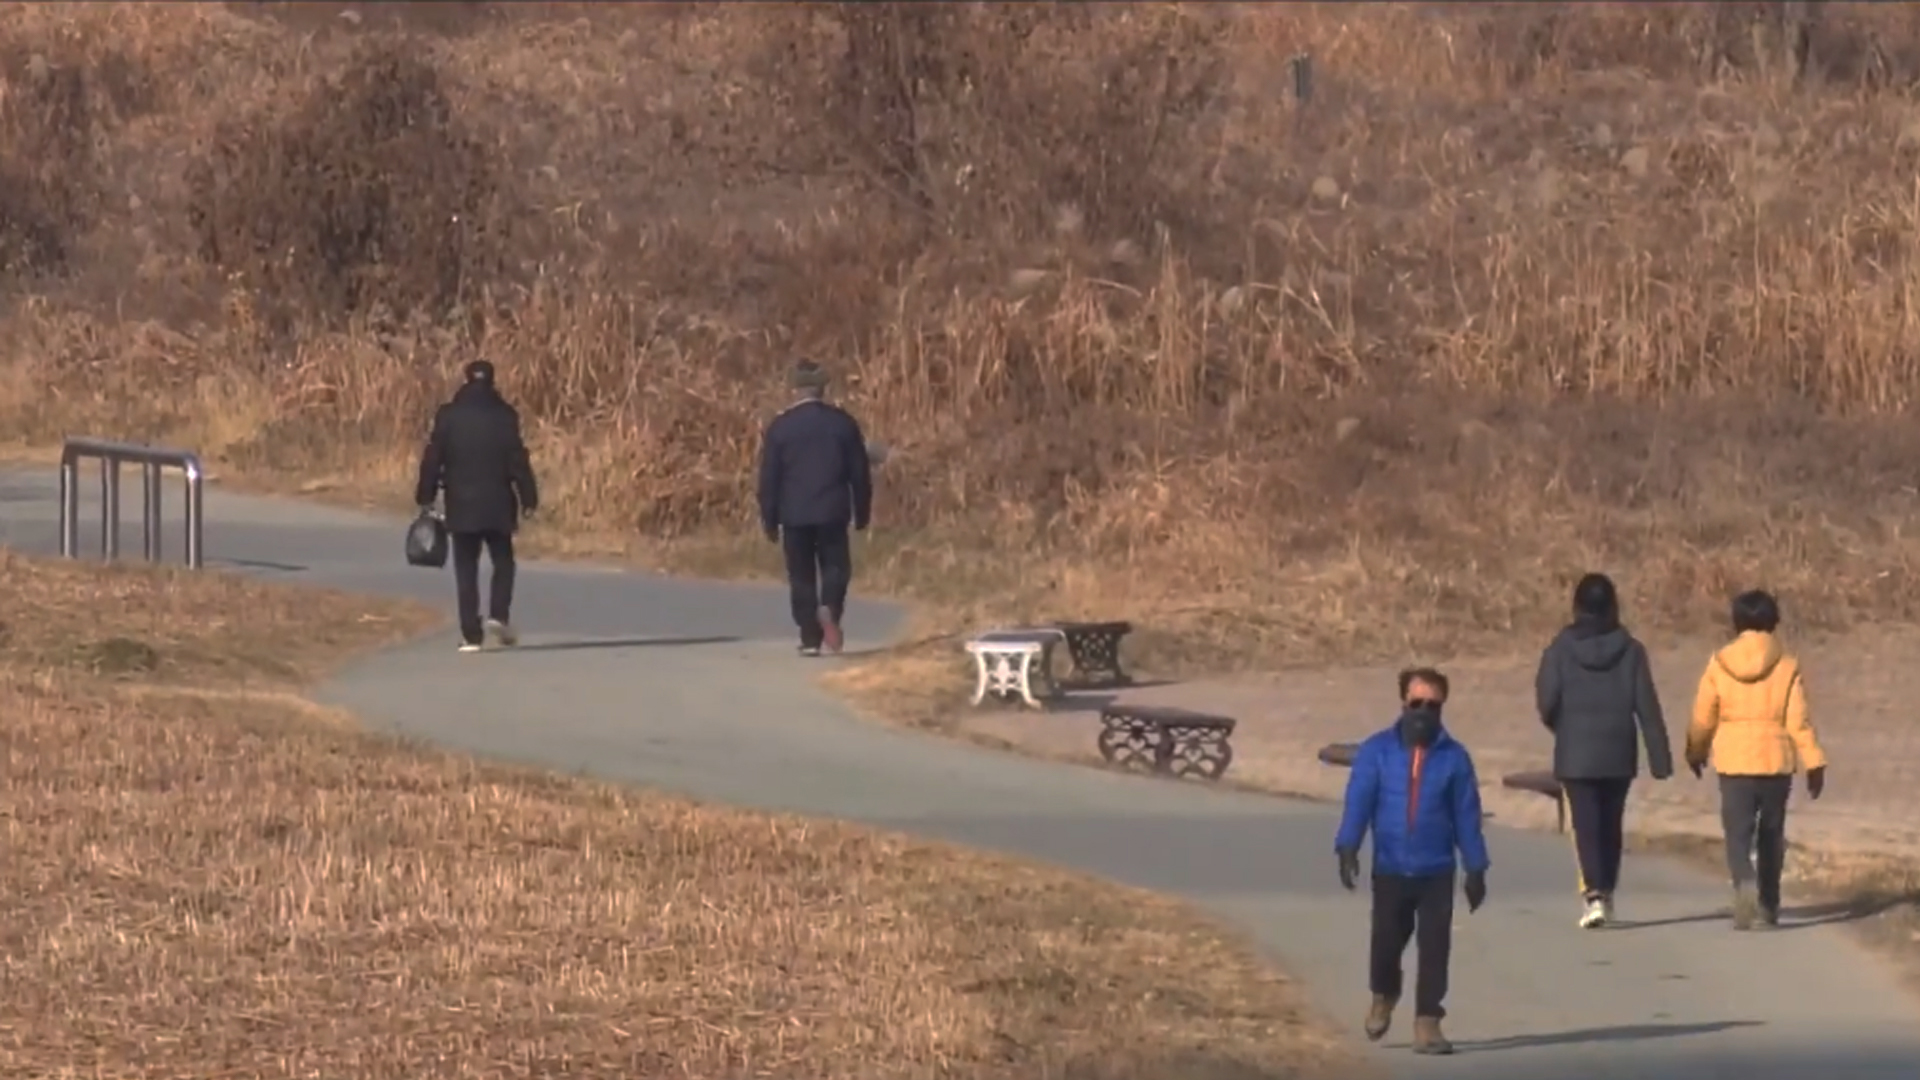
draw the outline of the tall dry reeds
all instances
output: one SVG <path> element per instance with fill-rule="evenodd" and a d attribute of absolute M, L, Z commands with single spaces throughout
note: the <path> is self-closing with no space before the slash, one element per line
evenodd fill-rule
<path fill-rule="evenodd" d="M 89 123 L 97 206 L 59 226 L 63 278 L 15 276 L 4 413 L 28 440 L 83 426 L 190 441 L 256 473 L 393 475 L 459 359 L 482 353 L 498 362 L 538 437 L 558 519 L 572 532 L 692 540 L 745 523 L 756 434 L 793 355 L 825 358 L 871 432 L 891 445 L 882 518 L 895 537 L 868 556 L 869 575 L 922 596 L 1008 609 L 1115 607 L 1310 654 L 1460 643 L 1552 619 L 1567 573 L 1630 564 L 1650 619 L 1684 624 L 1716 608 L 1729 585 L 1762 577 L 1801 590 L 1824 622 L 1905 613 L 1907 424 L 1920 376 L 1912 357 L 1919 117 L 1904 94 L 1920 41 L 1898 6 L 1823 4 L 1817 22 L 1754 5 L 1133 5 L 1103 9 L 879 4 L 780 8 L 476 4 L 464 23 L 406 35 L 304 9 L 299 29 L 202 5 L 8 9 L 1 52 L 106 101 L 105 71 L 167 92 Z M 1312 99 L 1295 102 L 1287 58 L 1313 57 Z M 19 174 L 29 136 L 7 134 L 0 177 Z M 26 98 L 12 66 L 3 105 Z"/>

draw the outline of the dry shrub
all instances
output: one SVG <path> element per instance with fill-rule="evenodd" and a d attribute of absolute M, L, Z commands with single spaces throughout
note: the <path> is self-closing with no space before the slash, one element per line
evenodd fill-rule
<path fill-rule="evenodd" d="M 88 49 L 90 43 L 56 39 L 35 50 L 16 43 L 0 50 L 0 281 L 64 270 L 77 239 L 95 223 L 104 192 L 99 143 L 113 127 L 158 105 L 159 91 L 148 72 L 126 53 L 113 48 Z"/>
<path fill-rule="evenodd" d="M 1072 204 L 1072 230 L 1132 236 L 1185 209 L 1179 188 L 1182 153 L 1210 135 L 1203 123 L 1224 87 L 1223 26 L 1216 20 L 1191 16 L 1174 4 L 1141 4 L 1111 11 L 1004 4 L 933 5 L 841 3 L 810 17 L 826 24 L 811 36 L 822 50 L 782 74 L 817 80 L 795 86 L 795 98 L 883 190 L 919 208 L 949 233 L 1024 241 L 1059 228 L 1058 207 Z"/>
<path fill-rule="evenodd" d="M 504 277 L 517 207 L 503 180 L 491 144 L 455 114 L 436 67 L 404 39 L 373 39 L 348 57 L 343 72 L 312 85 L 290 109 L 232 119 L 217 132 L 206 158 L 187 174 L 193 194 L 187 211 L 203 260 L 233 276 L 280 323 L 320 324 L 372 313 L 403 320 L 419 315 L 431 320 L 447 319 Z"/>
<path fill-rule="evenodd" d="M 1805 78 L 1787 79 L 1757 59 L 1793 21 L 1724 5 L 878 5 L 784 8 L 588 5 L 472 13 L 456 35 L 391 38 L 337 18 L 309 40 L 249 21 L 247 70 L 137 127 L 158 195 L 145 201 L 154 254 L 119 304 L 180 289 L 187 203 L 163 197 L 187 134 L 228 126 L 227 193 L 203 207 L 241 281 L 205 283 L 214 314 L 119 322 L 50 288 L 9 338 L 8 373 L 58 404 L 10 393 L 0 414 L 30 434 L 86 425 L 191 442 L 242 470 L 396 481 L 443 377 L 475 352 L 497 360 L 538 441 L 566 544 L 645 535 L 674 559 L 724 569 L 734 550 L 712 538 L 747 527 L 755 436 L 794 354 L 827 358 L 867 427 L 898 452 L 885 471 L 881 536 L 862 561 L 864 583 L 939 602 L 948 617 L 1127 613 L 1205 646 L 1263 658 L 1472 648 L 1553 622 L 1579 569 L 1622 567 L 1647 622 L 1695 625 L 1738 583 L 1768 581 L 1822 621 L 1904 616 L 1915 511 L 1903 462 L 1920 373 L 1909 345 L 1916 217 L 1901 166 L 1920 146 L 1906 51 L 1920 36 L 1900 5 L 1828 4 L 1808 27 Z M 415 102 L 435 123 L 380 135 L 387 101 Z M 242 41 L 234 15 L 191 7 L 205 37 Z M 1292 101 L 1287 58 L 1314 57 L 1312 101 Z M 342 80 L 366 90 L 345 109 L 317 105 Z M 269 260 L 263 243 L 304 245 L 306 260 Z M 404 325 L 369 304 L 375 298 L 421 317 Z M 452 231 L 456 212 L 501 229 Z"/>

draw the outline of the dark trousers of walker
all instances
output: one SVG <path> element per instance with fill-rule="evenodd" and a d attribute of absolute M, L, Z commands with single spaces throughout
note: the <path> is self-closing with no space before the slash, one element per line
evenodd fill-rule
<path fill-rule="evenodd" d="M 1583 895 L 1590 899 L 1613 896 L 1618 886 L 1624 850 L 1624 819 L 1632 779 L 1565 779 L 1561 781 L 1574 839 Z"/>
<path fill-rule="evenodd" d="M 1792 782 L 1792 776 L 1751 776 L 1723 775 L 1719 778 L 1726 859 L 1733 885 L 1755 885 L 1761 905 L 1777 912 L 1781 901 L 1781 881 L 1786 851 L 1785 827 Z"/>
<path fill-rule="evenodd" d="M 512 536 L 502 531 L 453 533 L 450 538 L 451 554 L 456 585 L 459 628 L 464 641 L 473 644 L 482 643 L 483 633 L 479 587 L 479 561 L 483 548 L 491 564 L 491 578 L 488 596 L 487 617 L 503 622 L 509 622 L 515 581 L 516 569 Z"/>
<path fill-rule="evenodd" d="M 819 648 L 824 640 L 819 614 L 822 606 L 829 611 L 836 624 L 842 622 L 852 574 L 851 545 L 848 524 L 782 526 L 781 534 L 793 619 L 800 632 L 802 647 Z"/>
<path fill-rule="evenodd" d="M 1448 986 L 1454 901 L 1455 874 L 1447 873 L 1427 876 L 1374 875 L 1370 957 L 1370 992 L 1397 1002 L 1403 993 L 1403 957 L 1410 941 L 1416 945 L 1415 1015 L 1442 1019 Z"/>

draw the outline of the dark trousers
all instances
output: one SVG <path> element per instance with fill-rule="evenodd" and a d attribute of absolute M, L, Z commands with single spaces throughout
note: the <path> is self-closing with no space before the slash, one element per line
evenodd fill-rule
<path fill-rule="evenodd" d="M 1777 912 L 1781 901 L 1781 884 L 1786 848 L 1785 826 L 1792 781 L 1792 776 L 1719 776 L 1726 857 L 1731 879 L 1736 886 L 1755 884 L 1761 905 Z"/>
<path fill-rule="evenodd" d="M 1403 988 L 1402 958 L 1410 941 L 1416 941 L 1415 1015 L 1439 1019 L 1445 1016 L 1443 1003 L 1448 987 L 1455 876 L 1450 873 L 1416 877 L 1377 875 L 1372 878 L 1373 899 L 1370 956 L 1370 991 L 1398 1002 Z"/>
<path fill-rule="evenodd" d="M 1624 817 L 1632 779 L 1566 779 L 1561 781 L 1575 844 L 1583 895 L 1592 898 L 1613 895 L 1618 885 L 1624 849 Z"/>
<path fill-rule="evenodd" d="M 451 535 L 451 554 L 456 584 L 459 625 L 463 640 L 477 645 L 483 638 L 479 591 L 479 558 L 484 546 L 492 568 L 488 600 L 488 617 L 503 622 L 509 621 L 516 571 L 512 535 L 503 532 L 490 531 L 474 533 L 455 533 Z"/>
<path fill-rule="evenodd" d="M 782 526 L 782 540 L 793 618 L 800 631 L 802 647 L 818 648 L 824 640 L 818 612 L 823 606 L 830 612 L 836 624 L 842 621 L 852 574 L 851 546 L 848 525 L 842 523 L 832 525 Z"/>

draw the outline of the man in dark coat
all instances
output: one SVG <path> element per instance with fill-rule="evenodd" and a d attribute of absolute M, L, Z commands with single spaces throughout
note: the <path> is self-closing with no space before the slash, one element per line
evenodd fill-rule
<path fill-rule="evenodd" d="M 1672 776 L 1672 752 L 1646 649 L 1621 625 L 1615 585 L 1603 574 L 1586 574 L 1575 587 L 1573 622 L 1555 637 L 1540 659 L 1536 682 L 1538 716 L 1554 737 L 1554 773 L 1561 784 L 1574 833 L 1584 906 L 1580 927 L 1601 928 L 1612 920 L 1624 844 L 1624 812 L 1630 788 L 1639 770 L 1639 744 L 1645 742 L 1651 775 L 1659 781 Z"/>
<path fill-rule="evenodd" d="M 865 530 L 870 523 L 872 503 L 871 467 L 863 432 L 851 414 L 823 400 L 828 378 L 819 365 L 803 361 L 794 368 L 790 382 L 800 399 L 776 416 L 765 430 L 759 466 L 758 497 L 762 527 L 768 539 L 782 544 L 790 590 L 792 616 L 799 630 L 801 655 L 818 656 L 822 647 L 837 653 L 842 646 L 845 605 L 852 573 L 850 529 Z"/>
<path fill-rule="evenodd" d="M 423 511 L 430 508 L 438 492 L 444 492 L 444 517 L 450 537 L 463 653 L 479 651 L 488 636 L 509 647 L 518 641 L 509 621 L 516 572 L 513 539 L 521 514 L 535 512 L 540 500 L 517 412 L 497 391 L 493 364 L 480 359 L 465 366 L 463 386 L 437 410 L 419 468 L 415 500 Z M 484 547 L 492 567 L 486 621 L 481 619 L 478 578 L 480 553 Z"/>

